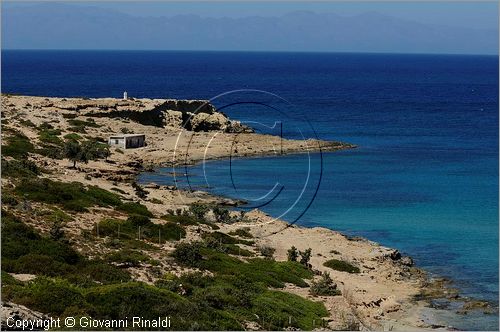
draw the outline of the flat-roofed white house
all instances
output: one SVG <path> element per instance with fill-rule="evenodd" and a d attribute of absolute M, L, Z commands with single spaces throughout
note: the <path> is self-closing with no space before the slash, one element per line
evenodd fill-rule
<path fill-rule="evenodd" d="M 121 134 L 119 135 L 114 135 L 109 137 L 108 142 L 109 145 L 125 149 L 134 148 L 144 147 L 146 145 L 145 138 L 145 134 Z"/>

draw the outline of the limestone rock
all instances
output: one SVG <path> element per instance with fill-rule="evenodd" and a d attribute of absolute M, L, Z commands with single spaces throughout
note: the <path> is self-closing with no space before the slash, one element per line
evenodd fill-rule
<path fill-rule="evenodd" d="M 12 330 L 7 325 L 7 318 L 12 317 L 16 321 L 23 320 L 21 321 L 32 320 L 30 321 L 39 320 L 43 320 L 48 318 L 43 314 L 30 309 L 24 306 L 20 305 L 10 302 L 2 302 L 1 313 L 1 330 Z"/>
<path fill-rule="evenodd" d="M 198 113 L 191 117 L 190 124 L 191 130 L 196 131 L 207 131 L 218 130 L 225 131 L 228 127 L 230 123 L 229 119 L 221 113 L 214 113 L 210 114 L 202 113 Z"/>
<path fill-rule="evenodd" d="M 181 128 L 183 124 L 183 113 L 180 111 L 170 110 L 168 110 L 164 112 L 163 119 L 163 127 L 168 126 L 177 128 Z"/>

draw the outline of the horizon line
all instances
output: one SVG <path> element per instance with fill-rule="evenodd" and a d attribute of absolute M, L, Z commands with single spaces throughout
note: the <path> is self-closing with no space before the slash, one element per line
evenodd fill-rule
<path fill-rule="evenodd" d="M 455 56 L 498 56 L 500 52 L 492 53 L 454 53 L 413 52 L 383 51 L 379 52 L 373 51 L 314 51 L 276 50 L 209 50 L 211 49 L 203 50 L 177 49 L 176 50 L 164 49 L 98 49 L 84 48 L 80 49 L 76 48 L 27 48 L 1 48 L 0 50 L 2 51 L 79 51 L 116 52 L 191 52 L 204 53 L 202 52 L 213 53 L 282 53 L 327 54 L 355 54 L 388 55 L 432 55 Z"/>

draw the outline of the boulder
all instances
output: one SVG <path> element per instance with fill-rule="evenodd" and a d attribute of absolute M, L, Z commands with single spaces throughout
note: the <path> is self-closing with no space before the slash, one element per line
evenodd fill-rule
<path fill-rule="evenodd" d="M 230 124 L 230 120 L 221 113 L 214 113 L 210 114 L 202 113 L 198 113 L 191 117 L 190 124 L 191 130 L 196 131 L 207 131 L 218 130 L 225 131 Z"/>
<path fill-rule="evenodd" d="M 183 113 L 180 111 L 170 110 L 164 111 L 163 122 L 164 127 L 168 126 L 176 128 L 181 128 L 183 124 Z"/>
<path fill-rule="evenodd" d="M 12 330 L 12 328 L 7 325 L 7 319 L 11 317 L 15 321 L 13 322 L 20 321 L 33 321 L 44 320 L 48 318 L 48 317 L 41 313 L 30 309 L 24 306 L 9 302 L 2 302 L 1 309 L 1 330 Z M 12 322 L 10 322 L 11 326 L 12 326 Z"/>
<path fill-rule="evenodd" d="M 411 257 L 407 256 L 403 256 L 400 260 L 400 264 L 406 266 L 410 267 L 414 265 L 413 259 Z"/>

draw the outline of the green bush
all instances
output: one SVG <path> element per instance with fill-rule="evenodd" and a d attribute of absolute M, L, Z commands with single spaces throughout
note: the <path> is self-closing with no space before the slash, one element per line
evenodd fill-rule
<path fill-rule="evenodd" d="M 21 178 L 22 177 L 34 177 L 40 174 L 40 170 L 34 162 L 26 159 L 18 160 L 14 160 L 8 161 L 2 158 L 1 163 L 2 176 L 7 177 Z"/>
<path fill-rule="evenodd" d="M 88 121 L 81 120 L 77 119 L 69 119 L 68 122 L 71 126 L 79 128 L 91 127 L 94 128 L 100 128 L 101 126 L 96 123 L 91 119 Z"/>
<path fill-rule="evenodd" d="M 62 146 L 59 146 L 47 144 L 41 144 L 41 148 L 38 148 L 33 151 L 37 154 L 53 159 L 57 159 L 59 160 L 63 158 L 64 151 L 63 150 Z"/>
<path fill-rule="evenodd" d="M 333 281 L 330 276 L 328 272 L 324 272 L 321 278 L 321 279 L 316 282 L 312 282 L 310 289 L 310 294 L 314 296 L 332 296 L 339 295 L 341 294 L 340 290 L 337 289 L 337 286 Z"/>
<path fill-rule="evenodd" d="M 148 217 L 153 217 L 153 214 L 148 210 L 146 206 L 142 205 L 141 203 L 133 202 L 122 203 L 118 208 L 119 210 L 132 214 L 140 215 Z"/>
<path fill-rule="evenodd" d="M 99 282 L 104 284 L 119 283 L 131 280 L 130 274 L 128 272 L 100 260 L 90 260 L 92 261 L 87 261 L 80 265 L 75 273 L 75 275 Z"/>
<path fill-rule="evenodd" d="M 34 178 L 32 179 L 23 179 L 15 190 L 16 193 L 30 200 L 60 205 L 65 209 L 79 212 L 86 211 L 88 207 L 95 206 L 112 206 L 121 205 L 121 201 L 118 195 L 97 187 L 91 186 L 87 188 L 81 183 L 77 182 L 70 182 L 70 183 L 55 181 L 48 179 L 42 179 Z"/>
<path fill-rule="evenodd" d="M 176 259 L 176 261 L 180 264 L 192 267 L 198 267 L 203 257 L 201 253 L 202 245 L 200 242 L 193 242 L 191 243 L 181 243 L 177 245 L 171 255 Z"/>
<path fill-rule="evenodd" d="M 244 228 L 240 228 L 227 234 L 232 235 L 247 238 L 253 238 L 253 236 L 249 231 L 249 230 Z"/>
<path fill-rule="evenodd" d="M 335 259 L 331 259 L 331 260 L 326 261 L 323 265 L 330 268 L 334 270 L 346 272 L 351 273 L 359 273 L 360 269 L 357 267 L 347 262 Z"/>
<path fill-rule="evenodd" d="M 28 154 L 34 152 L 34 146 L 31 142 L 29 138 L 20 132 L 18 131 L 11 131 L 12 135 L 6 139 L 7 145 L 2 145 L 1 150 L 3 156 L 9 156 L 17 159 L 26 158 Z"/>
<path fill-rule="evenodd" d="M 44 129 L 46 130 L 41 130 L 39 133 L 39 139 L 41 142 L 55 145 L 60 146 L 64 143 L 63 142 L 58 136 L 61 135 L 61 131 L 57 129 Z"/>
<path fill-rule="evenodd" d="M 1 197 L 1 203 L 5 205 L 15 206 L 16 205 L 20 202 L 18 200 L 15 196 L 8 192 L 4 190 L 2 190 Z"/>
<path fill-rule="evenodd" d="M 124 264 L 128 266 L 139 266 L 141 262 L 144 262 L 150 260 L 147 256 L 140 252 L 135 250 L 126 249 L 111 253 L 106 256 L 106 260 L 109 262 L 119 263 L 120 264 Z"/>
<path fill-rule="evenodd" d="M 302 279 L 308 279 L 312 277 L 312 273 L 304 267 L 297 263 L 293 262 L 276 262 L 271 260 L 255 258 L 244 262 L 236 258 L 223 253 L 208 249 L 202 249 L 203 259 L 196 264 L 202 268 L 223 275 L 231 275 L 249 279 L 256 282 L 260 282 L 267 286 L 271 287 L 280 288 L 284 287 L 285 283 L 292 283 L 300 287 L 306 287 L 309 285 Z"/>
<path fill-rule="evenodd" d="M 212 209 L 212 211 L 213 213 L 217 222 L 222 223 L 226 223 L 230 221 L 231 221 L 231 219 L 230 214 L 228 209 L 217 206 Z"/>
<path fill-rule="evenodd" d="M 75 306 L 83 308 L 87 307 L 85 300 L 79 289 L 68 282 L 60 279 L 48 279 L 40 277 L 22 287 L 18 286 L 9 291 L 9 297 L 12 302 L 22 304 L 32 309 L 53 315 L 59 316 L 63 314 L 68 307 Z"/>
<path fill-rule="evenodd" d="M 289 261 L 293 261 L 293 262 L 297 261 L 299 255 L 298 251 L 295 246 L 292 246 L 287 252 L 287 260 Z"/>
<path fill-rule="evenodd" d="M 305 266 L 309 266 L 309 262 L 311 257 L 312 251 L 312 250 L 313 249 L 309 248 L 304 251 L 299 251 L 300 259 L 300 263 L 304 265 Z"/>
<path fill-rule="evenodd" d="M 262 293 L 252 300 L 252 312 L 260 317 L 265 317 L 257 322 L 262 324 L 262 329 L 267 330 L 275 330 L 282 329 L 286 327 L 291 327 L 303 330 L 310 330 L 321 327 L 322 317 L 328 316 L 328 312 L 322 303 L 309 301 L 297 295 L 269 290 Z M 291 324 L 288 323 L 291 317 Z M 315 323 L 313 326 L 313 320 Z"/>
<path fill-rule="evenodd" d="M 136 227 L 140 226 L 144 226 L 150 224 L 151 222 L 150 218 L 145 216 L 136 214 L 133 214 L 128 217 L 127 221 L 131 223 Z"/>
<path fill-rule="evenodd" d="M 202 237 L 204 239 L 210 237 L 223 244 L 236 244 L 253 245 L 254 241 L 238 239 L 226 234 L 221 232 L 215 231 L 216 232 L 207 233 L 203 234 Z"/>
<path fill-rule="evenodd" d="M 19 119 L 19 123 L 24 126 L 27 127 L 36 128 L 37 126 L 30 120 Z"/>
<path fill-rule="evenodd" d="M 136 215 L 132 215 L 125 221 L 113 219 L 105 219 L 99 222 L 99 236 L 107 236 L 118 239 L 124 239 L 129 240 L 138 238 L 138 227 L 141 226 L 141 239 L 156 243 L 164 243 L 170 240 L 178 240 L 186 235 L 184 228 L 173 223 L 159 224 L 155 224 L 151 222 L 143 223 L 140 225 L 136 224 L 137 220 L 141 222 L 146 220 L 138 220 L 147 217 Z M 94 229 L 94 234 L 97 234 L 97 229 Z"/>
<path fill-rule="evenodd" d="M 261 246 L 258 248 L 261 255 L 263 256 L 267 259 L 273 259 L 274 254 L 276 250 L 277 249 L 267 246 Z"/>
<path fill-rule="evenodd" d="M 194 203 L 189 206 L 189 211 L 192 216 L 199 220 L 204 220 L 205 218 L 206 213 L 208 213 L 210 209 L 210 207 L 208 205 L 199 203 Z"/>
<path fill-rule="evenodd" d="M 82 136 L 79 135 L 75 133 L 71 133 L 67 134 L 63 137 L 67 140 L 73 140 L 78 141 L 82 139 Z"/>

